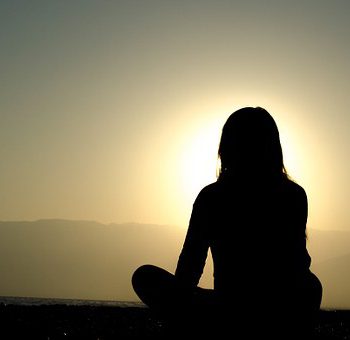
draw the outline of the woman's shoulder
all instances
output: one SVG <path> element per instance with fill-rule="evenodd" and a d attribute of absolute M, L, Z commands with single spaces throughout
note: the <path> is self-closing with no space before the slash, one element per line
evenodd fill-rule
<path fill-rule="evenodd" d="M 284 184 L 285 186 L 288 190 L 304 194 L 305 192 L 304 188 L 301 185 L 294 181 L 290 179 L 285 179 Z"/>
<path fill-rule="evenodd" d="M 286 179 L 284 182 L 283 187 L 285 192 L 289 195 L 299 200 L 307 200 L 307 195 L 305 189 L 300 185 L 294 181 L 289 179 Z"/>
<path fill-rule="evenodd" d="M 218 182 L 213 182 L 203 187 L 200 191 L 198 195 L 199 196 L 203 197 L 210 196 L 217 193 L 219 191 L 219 187 Z"/>
<path fill-rule="evenodd" d="M 207 185 L 202 188 L 197 196 L 197 197 L 196 201 L 205 201 L 214 199 L 219 195 L 221 194 L 222 190 L 222 189 L 218 182 L 214 182 Z"/>
<path fill-rule="evenodd" d="M 203 201 L 214 200 L 220 197 L 225 197 L 231 192 L 231 197 L 233 191 L 237 191 L 238 189 L 234 187 L 224 185 L 221 181 L 216 181 L 205 186 L 201 189 L 198 195 L 196 200 Z M 290 179 L 286 178 L 282 182 L 280 186 L 278 186 L 284 194 L 291 198 L 294 198 L 300 200 L 307 200 L 307 196 L 306 192 L 302 186 L 294 181 Z"/>

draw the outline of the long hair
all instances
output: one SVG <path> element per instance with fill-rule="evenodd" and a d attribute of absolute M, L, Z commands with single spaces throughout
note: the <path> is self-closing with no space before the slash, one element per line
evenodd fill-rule
<path fill-rule="evenodd" d="M 220 180 L 227 177 L 233 178 L 238 177 L 264 177 L 268 179 L 285 178 L 289 178 L 283 162 L 283 155 L 277 126 L 272 116 L 264 109 L 260 107 L 246 107 L 236 111 L 230 115 L 223 127 L 218 153 L 221 164 L 218 179 Z"/>

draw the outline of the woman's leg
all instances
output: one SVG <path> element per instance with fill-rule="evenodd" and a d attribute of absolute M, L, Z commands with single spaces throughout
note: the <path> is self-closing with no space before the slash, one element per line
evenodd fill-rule
<path fill-rule="evenodd" d="M 196 287 L 192 289 L 184 285 L 172 274 L 161 268 L 151 265 L 143 265 L 134 272 L 132 279 L 132 284 L 135 291 L 141 300 L 155 312 L 157 316 L 169 323 L 171 329 L 181 332 L 185 329 L 198 334 L 213 327 L 218 320 L 218 315 L 222 311 L 218 304 L 213 290 Z"/>
<path fill-rule="evenodd" d="M 228 313 L 219 302 L 213 289 L 205 289 L 198 287 L 191 288 L 183 284 L 172 274 L 161 268 L 151 265 L 144 265 L 137 269 L 132 278 L 132 283 L 135 291 L 141 300 L 153 310 L 159 318 L 166 322 L 168 331 L 172 338 L 178 338 L 184 335 L 189 336 L 194 339 L 209 337 L 215 339 L 221 337 L 223 330 L 222 325 L 226 324 L 222 318 Z"/>
<path fill-rule="evenodd" d="M 311 272 L 308 281 L 308 287 L 307 291 L 308 299 L 310 304 L 309 306 L 312 311 L 319 311 L 321 305 L 322 299 L 323 290 L 322 285 L 320 281 L 316 275 Z"/>
<path fill-rule="evenodd" d="M 303 339 L 311 336 L 313 332 L 320 308 L 322 297 L 322 285 L 319 279 L 311 271 L 307 276 L 298 282 L 295 286 L 291 288 L 291 296 L 290 313 L 287 313 L 290 324 L 290 329 L 296 331 L 292 334 L 295 339 L 299 337 Z"/>
<path fill-rule="evenodd" d="M 143 265 L 135 271 L 132 277 L 132 283 L 134 290 L 141 300 L 148 306 L 154 310 L 164 312 L 172 312 L 176 310 L 181 309 L 192 302 L 192 290 L 180 284 L 174 275 L 163 269 L 153 265 Z"/>

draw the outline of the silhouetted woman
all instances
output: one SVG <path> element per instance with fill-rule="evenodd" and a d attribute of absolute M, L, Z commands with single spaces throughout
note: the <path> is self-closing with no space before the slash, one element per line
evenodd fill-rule
<path fill-rule="evenodd" d="M 306 247 L 307 197 L 303 188 L 288 178 L 283 162 L 283 158 L 278 129 L 272 116 L 262 108 L 245 107 L 235 112 L 228 119 L 223 128 L 218 153 L 221 163 L 218 180 L 201 191 L 195 200 L 187 233 L 174 275 L 160 268 L 150 265 L 141 266 L 134 274 L 132 281 L 135 291 L 143 302 L 156 311 L 181 325 L 192 325 L 195 332 L 205 329 L 205 334 L 227 333 L 232 327 L 240 328 L 239 332 L 248 338 L 249 333 L 285 339 L 286 335 L 298 336 L 312 326 L 312 319 L 321 306 L 322 284 L 310 270 L 311 260 Z M 214 290 L 197 287 L 203 271 L 209 248 L 211 250 L 214 267 Z"/>

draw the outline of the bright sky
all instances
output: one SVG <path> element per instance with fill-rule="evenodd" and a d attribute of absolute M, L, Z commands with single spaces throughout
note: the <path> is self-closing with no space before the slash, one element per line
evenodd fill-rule
<path fill-rule="evenodd" d="M 216 154 L 221 127 L 231 112 L 243 106 L 263 106 L 273 115 L 279 127 L 287 166 L 291 175 L 306 189 L 309 199 L 309 227 L 323 229 L 349 229 L 350 171 L 349 97 L 350 61 L 350 2 L 345 0 L 243 1 L 223 0 L 209 1 L 61 0 L 1 0 L 0 5 L 0 65 L 1 69 L 0 132 L 0 220 L 34 220 L 42 218 L 59 218 L 93 220 L 103 222 L 138 222 L 176 225 L 186 227 L 194 199 L 201 187 L 215 180 Z"/>

